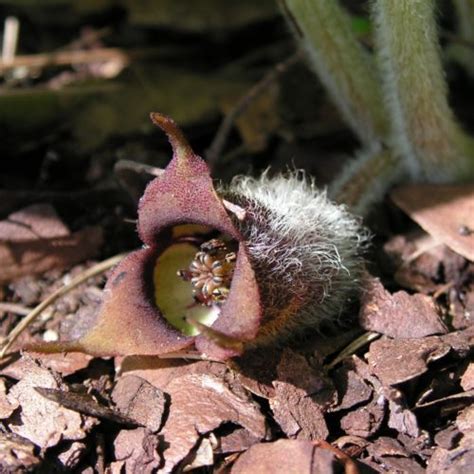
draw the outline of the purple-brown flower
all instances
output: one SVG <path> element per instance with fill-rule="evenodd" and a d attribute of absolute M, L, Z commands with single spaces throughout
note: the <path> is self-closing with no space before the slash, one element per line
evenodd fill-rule
<path fill-rule="evenodd" d="M 132 253 L 113 270 L 104 291 L 104 298 L 94 326 L 80 340 L 39 344 L 31 349 L 48 352 L 81 351 L 96 355 L 157 355 L 178 351 L 193 345 L 206 356 L 221 360 L 241 354 L 247 346 L 281 339 L 297 330 L 320 325 L 322 321 L 336 319 L 356 290 L 362 264 L 359 254 L 366 237 L 356 220 L 341 207 L 329 202 L 324 192 L 317 191 L 313 182 L 297 176 L 269 178 L 264 174 L 259 180 L 243 177 L 237 178 L 228 186 L 215 189 L 207 164 L 194 153 L 181 131 L 172 120 L 158 113 L 153 113 L 150 118 L 167 134 L 173 149 L 173 158 L 163 173 L 149 184 L 139 204 L 137 229 L 145 247 Z"/>

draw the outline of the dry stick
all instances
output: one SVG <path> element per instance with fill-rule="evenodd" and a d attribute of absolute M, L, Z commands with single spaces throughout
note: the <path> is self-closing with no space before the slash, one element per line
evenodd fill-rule
<path fill-rule="evenodd" d="M 340 362 L 346 358 L 354 354 L 356 351 L 370 342 L 380 337 L 382 334 L 375 332 L 367 332 L 362 335 L 353 341 L 341 351 L 335 359 L 330 363 L 326 365 L 326 369 L 330 370 L 334 367 Z"/>
<path fill-rule="evenodd" d="M 15 17 L 7 17 L 4 24 L 3 44 L 2 49 L 2 53 L 1 58 L 3 62 L 7 64 L 12 62 L 15 57 L 17 48 L 19 33 L 19 20 Z"/>
<path fill-rule="evenodd" d="M 128 65 L 132 55 L 131 53 L 126 53 L 122 50 L 118 48 L 97 48 L 97 49 L 81 51 L 61 51 L 41 54 L 17 56 L 8 62 L 4 61 L 0 61 L 0 75 L 6 72 L 19 67 L 44 68 L 50 66 L 70 65 L 79 64 L 84 64 L 102 61 L 118 60 Z"/>
<path fill-rule="evenodd" d="M 292 66 L 298 62 L 302 57 L 302 51 L 297 51 L 287 59 L 277 64 L 258 82 L 244 95 L 234 107 L 225 117 L 221 123 L 217 132 L 211 144 L 206 153 L 207 162 L 212 169 L 215 166 L 221 154 L 226 141 L 235 121 L 248 107 L 270 84 L 274 82 Z"/>
<path fill-rule="evenodd" d="M 41 303 L 37 306 L 23 319 L 14 328 L 3 341 L 3 346 L 0 352 L 0 359 L 4 357 L 6 353 L 13 343 L 19 336 L 44 310 L 58 299 L 90 278 L 98 275 L 108 270 L 117 264 L 125 257 L 126 253 L 122 253 L 114 256 L 91 267 L 80 274 L 69 283 L 58 289 L 49 296 Z"/>
<path fill-rule="evenodd" d="M 22 305 L 13 303 L 5 302 L 0 302 L 0 312 L 8 312 L 20 315 L 28 315 L 31 311 L 31 309 Z"/>

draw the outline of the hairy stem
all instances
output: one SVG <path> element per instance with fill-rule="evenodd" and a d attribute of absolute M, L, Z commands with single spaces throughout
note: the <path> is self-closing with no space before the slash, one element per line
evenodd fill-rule
<path fill-rule="evenodd" d="M 360 139 L 363 144 L 368 145 L 384 136 L 387 129 L 387 124 L 381 98 L 381 89 L 376 76 L 370 55 L 357 40 L 351 28 L 350 18 L 336 0 L 282 0 L 283 10 L 293 25 L 296 33 L 307 52 L 310 63 L 326 88 L 347 122 Z"/>
<path fill-rule="evenodd" d="M 390 151 L 380 149 L 380 147 L 373 147 L 359 152 L 354 159 L 350 160 L 340 173 L 337 179 L 333 182 L 329 188 L 329 197 L 337 202 L 346 204 L 354 213 L 363 216 L 367 215 L 374 203 L 379 202 L 389 187 L 399 178 L 402 172 L 399 162 Z"/>
<path fill-rule="evenodd" d="M 384 88 L 392 123 L 392 144 L 395 152 L 405 160 L 405 167 L 413 179 L 425 179 L 431 181 L 446 181 L 465 178 L 473 172 L 473 147 L 470 139 L 466 137 L 456 121 L 447 101 L 447 86 L 441 64 L 435 17 L 435 0 L 374 0 L 373 5 L 373 15 L 376 26 L 375 38 Z"/>

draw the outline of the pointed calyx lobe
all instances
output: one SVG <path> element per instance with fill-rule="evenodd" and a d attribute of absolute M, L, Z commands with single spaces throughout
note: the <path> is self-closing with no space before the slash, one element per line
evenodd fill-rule
<path fill-rule="evenodd" d="M 29 349 L 46 352 L 79 351 L 99 356 L 132 355 L 158 355 L 180 350 L 193 344 L 204 354 L 217 359 L 225 359 L 241 353 L 245 343 L 256 337 L 261 321 L 260 295 L 245 243 L 214 188 L 208 167 L 204 161 L 194 153 L 178 126 L 169 118 L 158 113 L 151 113 L 151 120 L 166 133 L 173 148 L 173 158 L 162 175 L 154 179 L 147 187 L 139 205 L 138 216 L 138 232 L 146 247 L 130 254 L 115 268 L 106 285 L 102 304 L 93 327 L 80 340 L 52 343 L 38 343 Z M 199 302 L 193 301 L 191 283 L 182 281 L 176 273 L 185 262 L 189 264 L 203 242 L 217 236 L 234 243 L 237 255 L 229 290 L 225 301 L 199 308 Z M 203 312 L 210 313 L 203 319 L 192 319 Z"/>

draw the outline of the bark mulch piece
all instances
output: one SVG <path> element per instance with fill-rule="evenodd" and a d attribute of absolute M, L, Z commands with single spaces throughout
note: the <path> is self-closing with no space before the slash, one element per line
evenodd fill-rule
<path fill-rule="evenodd" d="M 158 432 L 163 423 L 163 420 L 167 403 L 165 394 L 159 389 L 137 376 L 127 376 L 119 378 L 116 384 L 111 395 L 112 399 L 120 413 L 146 427 L 152 432 Z"/>
<path fill-rule="evenodd" d="M 0 432 L 0 469 L 4 472 L 28 472 L 39 466 L 41 462 L 41 458 L 38 455 L 38 449 L 36 445 L 27 439 L 13 433 L 6 433 Z"/>
<path fill-rule="evenodd" d="M 131 473 L 145 473 L 149 474 L 155 472 L 162 463 L 162 458 L 160 454 L 158 437 L 145 428 L 139 427 L 133 430 L 121 430 L 114 442 L 114 453 L 116 461 L 112 462 L 110 467 L 112 473 L 130 472 Z"/>
<path fill-rule="evenodd" d="M 441 336 L 431 336 L 422 338 L 393 340 L 385 337 L 373 342 L 369 349 L 368 360 L 372 373 L 378 377 L 385 386 L 395 385 L 403 383 L 418 377 L 428 371 L 428 364 L 446 357 L 451 352 L 461 358 L 467 354 L 474 343 L 472 333 L 466 330 Z"/>
<path fill-rule="evenodd" d="M 10 403 L 19 405 L 18 417 L 11 417 L 6 423 L 13 432 L 29 440 L 41 448 L 49 448 L 55 446 L 63 440 L 82 440 L 97 422 L 92 418 L 83 416 L 43 397 L 36 389 L 41 388 L 53 390 L 63 389 L 64 385 L 60 380 L 59 376 L 30 359 L 25 361 L 25 375 L 9 391 L 7 398 Z"/>
<path fill-rule="evenodd" d="M 450 472 L 454 473 L 461 472 L 472 472 L 474 468 L 474 409 L 472 406 L 462 411 L 458 416 L 455 423 L 459 434 L 454 437 L 449 444 L 444 443 L 435 449 L 431 458 L 428 462 L 427 473 L 432 474 L 440 472 Z"/>
<path fill-rule="evenodd" d="M 279 440 L 273 443 L 259 444 L 254 445 L 238 458 L 231 471 L 232 474 L 248 474 L 252 472 L 257 472 L 261 474 L 314 474 L 319 472 L 330 473 L 334 472 L 338 463 L 336 456 L 330 451 L 316 447 L 314 443 L 308 441 L 288 440 Z"/>
<path fill-rule="evenodd" d="M 186 458 L 202 436 L 214 430 L 225 423 L 231 422 L 246 429 L 259 440 L 264 439 L 267 431 L 265 418 L 261 412 L 259 406 L 241 391 L 236 392 L 235 387 L 231 390 L 225 381 L 213 375 L 207 374 L 190 374 L 176 378 L 166 386 L 166 393 L 170 395 L 171 401 L 169 415 L 160 434 L 163 438 L 166 448 L 163 453 L 165 460 L 163 472 L 169 472 Z"/>
<path fill-rule="evenodd" d="M 421 294 L 409 295 L 406 291 L 401 291 L 391 294 L 385 289 L 378 279 L 370 279 L 365 283 L 359 316 L 359 322 L 364 329 L 381 333 L 396 339 L 413 338 L 420 338 L 427 336 L 446 333 L 448 329 L 441 319 L 439 311 L 431 297 Z"/>

